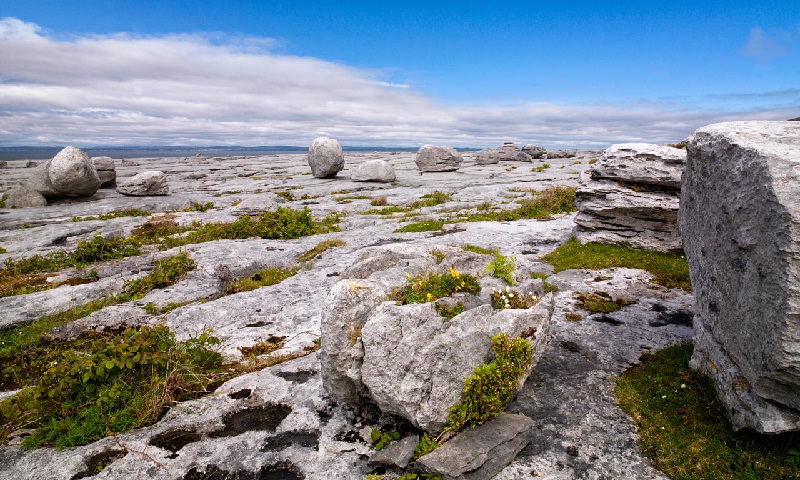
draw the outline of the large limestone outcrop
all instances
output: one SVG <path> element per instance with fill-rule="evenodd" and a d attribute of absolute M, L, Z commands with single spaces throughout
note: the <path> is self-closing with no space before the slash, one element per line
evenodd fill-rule
<path fill-rule="evenodd" d="M 91 159 L 99 178 L 101 182 L 100 188 L 112 188 L 116 187 L 116 175 L 115 164 L 112 158 L 107 156 L 103 156 L 99 157 L 92 157 Z"/>
<path fill-rule="evenodd" d="M 503 145 L 495 149 L 485 149 L 480 151 L 476 156 L 476 162 L 479 164 L 495 164 L 501 161 L 516 161 L 531 162 L 532 158 L 530 155 L 522 151 L 518 145 L 512 142 L 505 142 Z"/>
<path fill-rule="evenodd" d="M 427 145 L 423 145 L 419 150 L 416 156 L 416 164 L 421 172 L 435 172 L 454 171 L 458 170 L 463 162 L 463 158 L 461 154 L 451 147 Z"/>
<path fill-rule="evenodd" d="M 693 366 L 713 375 L 719 395 L 727 406 L 735 429 L 747 427 L 766 433 L 800 430 L 800 180 L 800 125 L 792 122 L 733 122 L 710 125 L 697 130 L 689 139 L 687 164 L 684 172 L 679 219 L 696 299 Z"/>
<path fill-rule="evenodd" d="M 166 175 L 160 171 L 145 171 L 128 178 L 119 180 L 117 186 L 116 191 L 124 195 L 135 196 L 157 196 L 169 194 L 169 187 Z"/>
<path fill-rule="evenodd" d="M 3 196 L 6 208 L 26 208 L 47 206 L 47 200 L 37 191 L 27 186 L 20 185 L 8 189 Z"/>
<path fill-rule="evenodd" d="M 588 171 L 589 179 L 584 176 L 576 194 L 576 202 L 579 212 L 576 218 L 575 236 L 582 242 L 626 243 L 636 247 L 664 251 L 681 248 L 681 238 L 677 223 L 681 179 L 686 153 L 683 149 L 640 143 L 614 145 L 605 150 L 600 161 Z"/>
<path fill-rule="evenodd" d="M 334 139 L 326 137 L 318 137 L 313 140 L 309 148 L 307 160 L 312 171 L 312 175 L 317 178 L 328 178 L 335 177 L 344 167 L 344 157 L 342 147 L 340 142 Z"/>
<path fill-rule="evenodd" d="M 90 157 L 82 150 L 73 146 L 68 146 L 63 149 L 52 159 L 41 165 L 37 166 L 31 175 L 28 185 L 46 198 L 53 198 L 69 196 L 78 196 L 89 197 L 95 194 L 100 186 L 100 181 Z"/>
<path fill-rule="evenodd" d="M 480 365 L 489 362 L 493 357 L 491 337 L 502 332 L 515 336 L 526 335 L 533 346 L 533 366 L 541 355 L 547 343 L 553 306 L 552 296 L 547 296 L 530 309 L 495 310 L 489 304 L 490 285 L 499 280 L 489 277 L 479 279 L 485 287 L 479 296 L 463 295 L 457 299 L 464 303 L 466 311 L 448 320 L 437 313 L 432 303 L 401 305 L 386 300 L 391 291 L 407 282 L 406 273 L 413 275 L 427 271 L 446 272 L 450 266 L 464 272 L 481 272 L 489 257 L 450 247 L 436 247 L 446 255 L 441 264 L 422 247 L 394 247 L 369 250 L 347 273 L 352 276 L 368 276 L 362 279 L 351 278 L 338 282 L 331 290 L 323 310 L 321 361 L 324 387 L 333 397 L 346 402 L 356 402 L 363 396 L 376 403 L 382 411 L 405 417 L 421 429 L 439 433 L 446 425 L 451 405 L 462 401 L 464 380 Z M 518 291 L 531 292 L 535 287 L 531 284 L 517 286 Z"/>

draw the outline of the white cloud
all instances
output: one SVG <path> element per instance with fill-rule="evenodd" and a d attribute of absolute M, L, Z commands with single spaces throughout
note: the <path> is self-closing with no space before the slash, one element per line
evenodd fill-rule
<path fill-rule="evenodd" d="M 784 44 L 791 41 L 791 36 L 785 33 L 779 32 L 770 36 L 759 27 L 752 27 L 745 46 L 741 52 L 743 56 L 749 57 L 764 61 L 771 60 L 775 58 L 788 55 L 790 53 L 788 48 Z"/>
<path fill-rule="evenodd" d="M 351 145 L 417 145 L 429 143 L 463 146 L 487 146 L 508 140 L 552 146 L 563 145 L 603 146 L 620 141 L 664 142 L 678 140 L 699 126 L 726 118 L 719 115 L 677 108 L 671 103 L 568 105 L 533 103 L 504 106 L 446 106 L 409 85 L 390 83 L 380 71 L 368 71 L 314 58 L 273 54 L 273 39 L 211 35 L 135 36 L 124 34 L 84 36 L 57 40 L 44 34 L 37 25 L 10 18 L 0 19 L 0 145 L 74 144 L 81 145 L 305 145 L 323 132 Z M 765 113 L 749 112 L 750 117 L 790 118 L 788 111 L 773 109 Z"/>

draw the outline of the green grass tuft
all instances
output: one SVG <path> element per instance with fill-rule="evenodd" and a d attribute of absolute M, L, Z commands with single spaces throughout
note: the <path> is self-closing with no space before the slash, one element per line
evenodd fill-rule
<path fill-rule="evenodd" d="M 337 239 L 330 240 L 326 240 L 320 243 L 311 249 L 305 252 L 298 257 L 298 261 L 304 262 L 312 260 L 326 251 L 332 248 L 337 247 L 345 246 L 347 244 L 343 240 Z"/>
<path fill-rule="evenodd" d="M 582 245 L 577 239 L 573 238 L 566 243 L 543 257 L 543 260 L 553 265 L 556 272 L 571 269 L 599 269 L 615 267 L 622 267 L 646 270 L 655 276 L 653 282 L 669 288 L 681 288 L 687 291 L 691 291 L 691 285 L 687 261 L 683 252 L 668 253 L 636 249 L 621 245 L 611 244 L 589 243 Z"/>
<path fill-rule="evenodd" d="M 440 274 L 430 273 L 412 277 L 408 274 L 408 283 L 394 292 L 393 299 L 401 304 L 424 303 L 429 302 L 461 292 L 476 294 L 482 289 L 474 276 L 469 274 L 461 273 L 450 267 L 449 273 Z"/>
<path fill-rule="evenodd" d="M 595 293 L 580 293 L 576 296 L 578 300 L 577 304 L 579 308 L 592 313 L 610 313 L 618 311 L 624 307 L 637 302 L 621 299 L 612 300 L 611 296 L 604 292 L 597 292 Z"/>
<path fill-rule="evenodd" d="M 513 286 L 516 281 L 516 275 L 515 271 L 516 261 L 516 257 L 508 257 L 500 253 L 499 249 L 494 249 L 492 252 L 493 257 L 486 266 L 484 273 L 488 273 L 493 276 L 505 280 L 509 286 Z"/>
<path fill-rule="evenodd" d="M 225 293 L 230 294 L 254 290 L 262 287 L 275 285 L 296 274 L 300 270 L 300 266 L 292 269 L 285 269 L 272 267 L 260 270 L 254 274 L 247 278 L 236 281 L 225 287 Z"/>
<path fill-rule="evenodd" d="M 153 213 L 137 209 L 130 209 L 128 210 L 114 212 L 107 214 L 102 214 L 97 216 L 93 216 L 79 217 L 76 216 L 72 218 L 72 222 L 76 222 L 96 220 L 107 220 L 115 218 L 128 217 L 144 217 L 149 216 Z"/>
<path fill-rule="evenodd" d="M 486 255 L 492 255 L 494 252 L 494 250 L 474 245 L 462 245 L 461 248 L 462 250 L 474 253 Z"/>
<path fill-rule="evenodd" d="M 442 230 L 444 225 L 444 221 L 432 220 L 428 220 L 424 221 L 418 222 L 408 224 L 393 231 L 397 233 L 420 232 L 433 231 Z"/>
<path fill-rule="evenodd" d="M 692 354 L 692 345 L 674 345 L 642 357 L 641 363 L 628 369 L 618 378 L 615 393 L 621 407 L 636 423 L 643 453 L 652 460 L 654 466 L 673 479 L 718 479 L 723 480 L 746 479 L 800 479 L 800 434 L 794 433 L 769 436 L 745 431 L 734 433 L 727 419 L 725 409 L 716 397 L 713 380 L 689 368 L 688 364 Z"/>

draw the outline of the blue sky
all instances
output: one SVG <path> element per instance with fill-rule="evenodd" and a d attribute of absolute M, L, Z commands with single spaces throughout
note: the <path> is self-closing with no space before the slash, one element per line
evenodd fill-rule
<path fill-rule="evenodd" d="M 0 145 L 229 144 L 250 145 L 303 144 L 324 133 L 353 145 L 417 145 L 432 143 L 462 146 L 491 146 L 505 140 L 556 146 L 601 147 L 624 141 L 668 142 L 680 140 L 700 126 L 718 121 L 753 119 L 780 120 L 800 116 L 800 5 L 797 1 L 725 2 L 476 2 L 138 1 L 0 1 Z"/>

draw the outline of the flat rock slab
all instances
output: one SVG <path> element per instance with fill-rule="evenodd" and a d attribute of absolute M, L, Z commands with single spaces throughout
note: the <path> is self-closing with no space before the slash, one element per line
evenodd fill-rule
<path fill-rule="evenodd" d="M 390 466 L 404 468 L 408 465 L 415 452 L 416 447 L 420 439 L 418 435 L 412 435 L 403 438 L 374 453 L 369 459 L 369 464 L 373 466 Z"/>
<path fill-rule="evenodd" d="M 473 429 L 465 429 L 448 442 L 431 453 L 420 458 L 415 464 L 422 471 L 439 475 L 444 480 L 479 480 L 492 478 L 510 463 L 514 458 L 530 441 L 528 431 L 534 426 L 535 422 L 523 414 L 504 414 Z"/>

